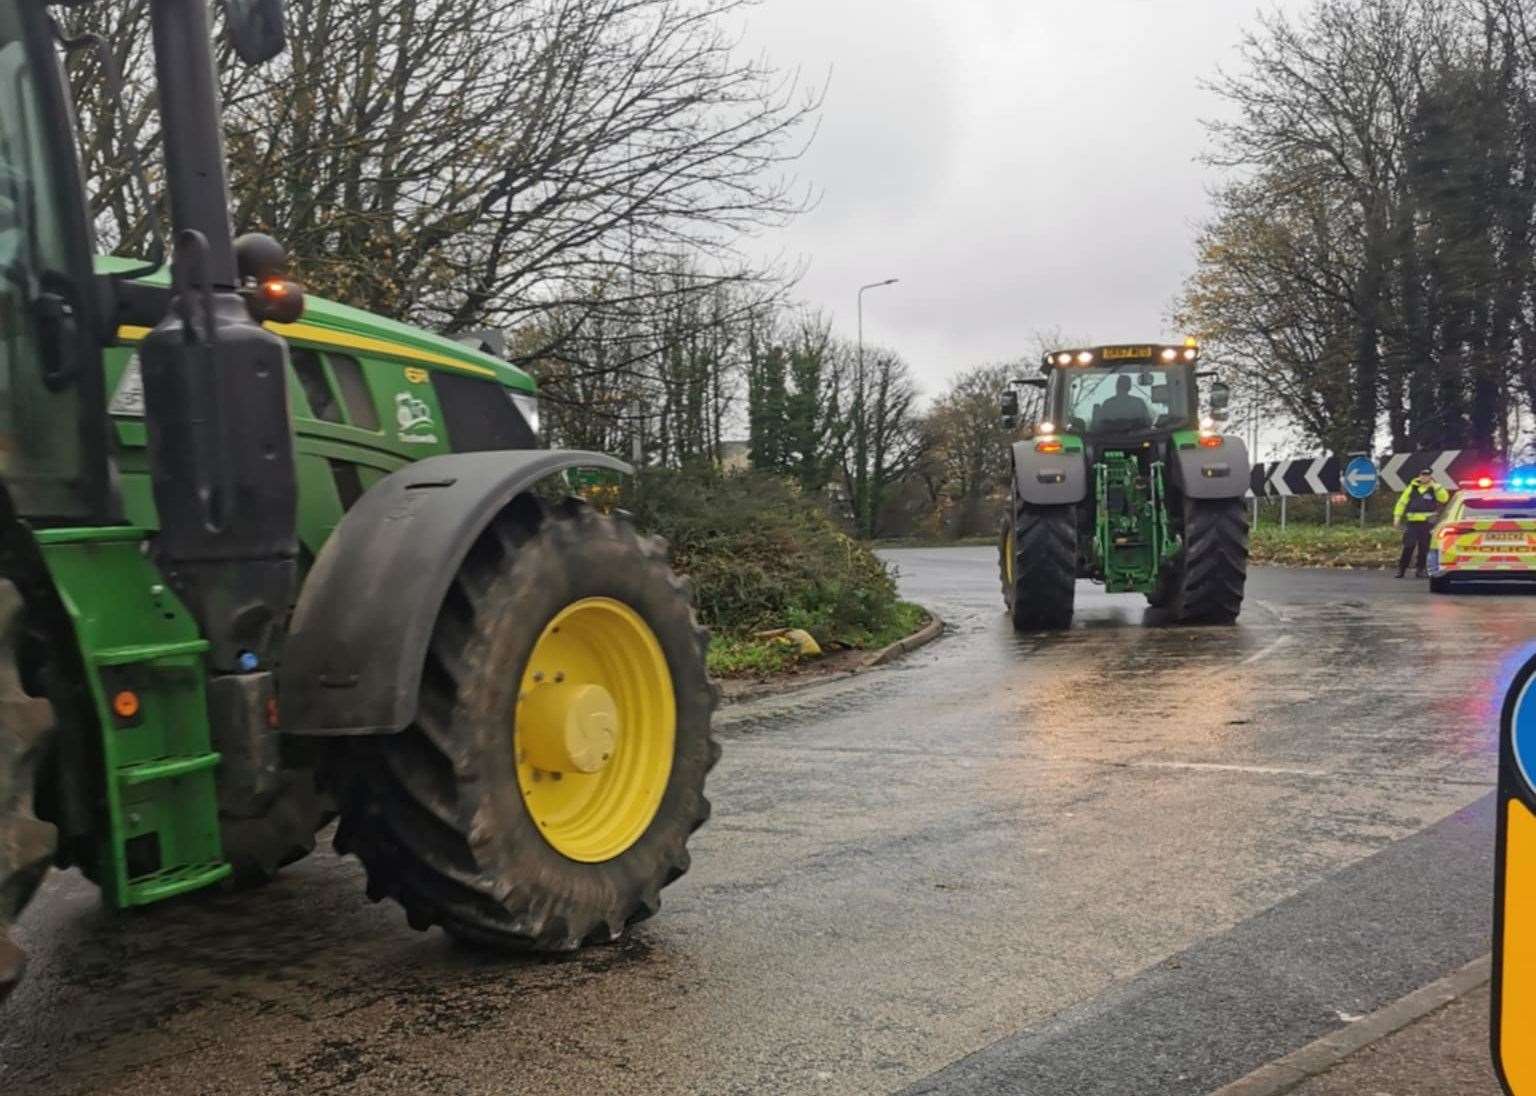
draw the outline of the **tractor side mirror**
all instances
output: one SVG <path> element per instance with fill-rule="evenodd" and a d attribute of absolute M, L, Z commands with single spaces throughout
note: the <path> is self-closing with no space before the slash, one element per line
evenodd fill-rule
<path fill-rule="evenodd" d="M 1210 405 L 1213 412 L 1225 412 L 1230 403 L 1231 391 L 1230 386 L 1224 382 L 1218 381 L 1212 384 L 1210 392 Z"/>
<path fill-rule="evenodd" d="M 1000 404 L 1002 423 L 1008 429 L 1014 429 L 1018 424 L 1020 413 L 1020 402 L 1018 392 L 1012 388 L 1008 388 L 1003 391 L 1000 400 Z"/>
<path fill-rule="evenodd" d="M 283 52 L 286 47 L 283 0 L 224 0 L 227 31 L 231 45 L 239 59 L 247 65 L 259 65 L 271 60 Z"/>

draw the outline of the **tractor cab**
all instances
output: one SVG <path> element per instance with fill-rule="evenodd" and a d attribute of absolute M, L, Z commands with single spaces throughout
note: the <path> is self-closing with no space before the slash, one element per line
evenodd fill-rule
<path fill-rule="evenodd" d="M 1104 363 L 1085 368 L 1053 369 L 1048 376 L 1048 409 L 1066 432 L 1103 439 L 1140 435 L 1189 426 L 1194 419 L 1192 369 L 1177 364 L 1159 369 L 1136 363 Z"/>
<path fill-rule="evenodd" d="M 1019 382 L 1044 389 L 1041 424 L 1052 427 L 1045 433 L 1060 432 L 1095 442 L 1137 442 L 1201 426 L 1197 367 L 1199 352 L 1197 345 L 1158 346 L 1143 344 L 1060 350 L 1043 355 L 1040 378 Z M 1211 387 L 1210 426 L 1224 417 L 1229 395 L 1226 385 L 1219 382 Z"/>

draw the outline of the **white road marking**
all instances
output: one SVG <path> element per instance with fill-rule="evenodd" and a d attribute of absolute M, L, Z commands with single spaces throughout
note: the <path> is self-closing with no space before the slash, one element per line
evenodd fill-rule
<path fill-rule="evenodd" d="M 1282 636 L 1270 644 L 1239 662 L 1238 666 L 1245 666 L 1250 665 L 1262 659 L 1290 642 L 1290 636 Z"/>
<path fill-rule="evenodd" d="M 1199 771 L 1245 773 L 1249 774 L 1268 775 L 1302 776 L 1314 778 L 1325 778 L 1334 775 L 1328 771 L 1281 767 L 1212 763 L 1164 761 L 1130 761 L 1124 763 L 1127 768 L 1154 768 Z"/>

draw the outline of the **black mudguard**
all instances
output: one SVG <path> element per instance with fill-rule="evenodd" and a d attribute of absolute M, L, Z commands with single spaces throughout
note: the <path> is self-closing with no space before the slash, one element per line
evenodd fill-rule
<path fill-rule="evenodd" d="M 576 451 L 529 450 L 457 453 L 427 458 L 390 474 L 362 496 L 327 540 L 303 586 L 284 648 L 278 688 L 283 732 L 300 735 L 376 735 L 396 733 L 414 721 L 427 647 L 444 598 L 469 549 L 495 518 L 515 498 L 554 473 L 581 466 L 631 473 L 631 466 L 605 455 Z"/>
<path fill-rule="evenodd" d="M 1226 435 L 1220 447 L 1210 448 L 1199 446 L 1181 447 L 1175 451 L 1172 474 L 1174 484 L 1186 498 L 1194 500 L 1219 500 L 1242 498 L 1250 487 L 1251 465 L 1246 445 L 1240 437 Z"/>
<path fill-rule="evenodd" d="M 1013 450 L 1013 464 L 1018 498 L 1026 504 L 1037 506 L 1072 505 L 1083 501 L 1088 495 L 1088 464 L 1083 450 L 1045 454 L 1036 451 L 1034 439 L 1014 443 Z"/>

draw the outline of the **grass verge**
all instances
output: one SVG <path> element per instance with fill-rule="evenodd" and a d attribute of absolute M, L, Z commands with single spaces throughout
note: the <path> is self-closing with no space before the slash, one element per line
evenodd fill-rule
<path fill-rule="evenodd" d="M 999 539 L 997 535 L 977 536 L 954 538 L 930 538 L 916 537 L 879 539 L 873 542 L 873 548 L 880 549 L 966 547 L 996 545 Z"/>
<path fill-rule="evenodd" d="M 1256 564 L 1299 567 L 1384 568 L 1395 563 L 1401 540 L 1401 532 L 1388 526 L 1361 527 L 1342 523 L 1329 526 L 1292 523 L 1283 529 L 1267 521 L 1251 534 L 1251 560 Z M 876 548 L 936 548 L 995 544 L 995 539 L 964 538 L 956 540 L 895 539 L 876 542 Z"/>
<path fill-rule="evenodd" d="M 750 677 L 763 678 L 785 673 L 819 661 L 801 658 L 792 646 L 784 642 L 741 635 L 723 634 L 713 636 L 708 658 L 711 675 L 724 678 Z M 888 622 L 873 631 L 847 633 L 823 651 L 823 658 L 847 651 L 862 653 L 877 651 L 919 630 L 927 619 L 927 613 L 919 605 L 909 602 L 898 602 Z"/>
<path fill-rule="evenodd" d="M 1260 564 L 1305 567 L 1381 568 L 1394 564 L 1401 541 L 1401 532 L 1395 529 L 1381 526 L 1361 528 L 1350 525 L 1317 526 L 1292 524 L 1283 529 L 1276 525 L 1262 525 L 1251 534 L 1251 561 Z"/>

